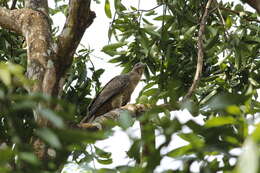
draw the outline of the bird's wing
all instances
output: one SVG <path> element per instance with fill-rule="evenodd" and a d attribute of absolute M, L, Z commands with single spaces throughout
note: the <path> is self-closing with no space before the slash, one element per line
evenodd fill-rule
<path fill-rule="evenodd" d="M 108 82 L 94 99 L 93 99 L 88 108 L 89 114 L 88 112 L 88 117 L 93 115 L 99 108 L 112 98 L 123 91 L 129 84 L 130 80 L 128 75 L 120 75 L 115 77 Z"/>

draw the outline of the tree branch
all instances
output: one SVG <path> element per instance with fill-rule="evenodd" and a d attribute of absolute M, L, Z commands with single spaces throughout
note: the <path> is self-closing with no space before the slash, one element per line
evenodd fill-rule
<path fill-rule="evenodd" d="M 202 71 L 204 55 L 203 44 L 203 36 L 205 31 L 205 27 L 208 14 L 210 6 L 211 6 L 212 0 L 208 0 L 204 13 L 201 20 L 200 25 L 198 36 L 198 40 L 197 45 L 198 47 L 197 62 L 196 72 L 194 77 L 193 82 L 190 88 L 189 89 L 188 93 L 185 95 L 184 100 L 190 98 L 196 89 L 198 84 L 200 80 L 200 78 Z"/>
<path fill-rule="evenodd" d="M 232 10 L 228 8 L 223 7 L 219 7 L 220 10 L 226 11 L 230 13 L 236 14 L 236 15 L 240 16 L 240 12 L 233 10 Z M 260 21 L 257 19 L 252 18 L 245 16 L 245 19 L 248 21 L 252 21 L 260 23 Z"/>
<path fill-rule="evenodd" d="M 100 116 L 93 120 L 93 122 L 87 123 L 81 123 L 77 125 L 78 127 L 82 129 L 93 130 L 101 130 L 104 126 L 106 121 L 110 120 L 117 121 L 120 117 L 122 113 L 122 112 L 126 112 L 133 117 L 138 117 L 142 115 L 143 113 L 148 111 L 152 109 L 153 108 L 163 108 L 172 111 L 180 109 L 179 103 L 174 104 L 176 105 L 165 104 L 153 106 L 148 104 L 128 104 L 122 107 L 112 110 L 101 116 Z"/>
<path fill-rule="evenodd" d="M 93 20 L 95 17 L 95 13 L 90 10 L 90 6 L 91 0 L 70 0 L 69 5 L 69 13 L 66 19 L 66 21 L 61 34 L 59 35 L 58 40 L 58 57 L 62 59 L 62 63 L 65 63 L 66 67 L 65 68 L 71 65 L 73 55 L 86 29 L 87 28 L 92 24 Z"/>
<path fill-rule="evenodd" d="M 22 34 L 22 30 L 21 27 L 22 25 L 21 20 L 16 20 L 23 17 L 20 15 L 23 13 L 22 10 L 9 10 L 5 8 L 1 7 L 0 8 L 0 25 L 1 27 L 6 29 L 11 30 L 17 33 Z"/>
<path fill-rule="evenodd" d="M 253 8 L 260 14 L 260 1 L 258 0 L 245 0 L 242 2 L 245 2 L 251 6 Z"/>

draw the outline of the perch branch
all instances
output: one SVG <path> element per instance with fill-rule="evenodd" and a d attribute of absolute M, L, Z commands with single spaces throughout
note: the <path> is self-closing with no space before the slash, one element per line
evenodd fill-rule
<path fill-rule="evenodd" d="M 122 107 L 112 110 L 101 116 L 100 116 L 93 120 L 93 122 L 87 123 L 82 123 L 78 124 L 78 128 L 90 130 L 101 130 L 105 124 L 106 121 L 110 120 L 117 121 L 123 112 L 126 112 L 133 117 L 138 117 L 144 113 L 152 109 L 153 108 L 163 108 L 167 109 L 171 111 L 178 110 L 180 107 L 178 102 L 176 105 L 165 104 L 154 106 L 152 106 L 148 104 L 128 104 Z"/>
<path fill-rule="evenodd" d="M 208 0 L 204 13 L 201 20 L 200 25 L 198 36 L 198 40 L 197 44 L 198 50 L 197 59 L 197 63 L 196 72 L 194 77 L 193 82 L 190 88 L 189 89 L 188 93 L 185 95 L 184 100 L 190 98 L 196 89 L 198 84 L 200 80 L 200 78 L 202 71 L 204 55 L 203 46 L 203 37 L 205 30 L 206 21 L 207 19 L 210 6 L 211 6 L 212 0 Z"/>

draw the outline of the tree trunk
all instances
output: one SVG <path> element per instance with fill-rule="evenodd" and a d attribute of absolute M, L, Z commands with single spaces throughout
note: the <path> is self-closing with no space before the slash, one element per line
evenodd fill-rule
<path fill-rule="evenodd" d="M 69 5 L 69 12 L 62 32 L 59 36 L 57 41 L 52 40 L 51 25 L 50 19 L 48 13 L 48 5 L 47 0 L 25 0 L 25 9 L 11 10 L 0 7 L 0 26 L 18 33 L 24 36 L 27 44 L 27 69 L 26 74 L 28 78 L 36 82 L 31 87 L 27 89 L 30 94 L 39 92 L 48 95 L 55 97 L 59 97 L 64 81 L 64 76 L 67 70 L 71 65 L 75 51 L 85 31 L 92 23 L 95 17 L 95 13 L 90 10 L 90 0 L 70 0 Z M 38 138 L 33 138 L 32 141 L 36 155 L 43 160 L 47 158 L 46 156 L 47 150 L 46 145 Z M 50 125 L 49 121 L 38 113 L 37 110 L 34 110 L 35 120 L 40 127 L 46 127 Z M 41 109 L 41 105 L 39 104 L 37 109 Z"/>

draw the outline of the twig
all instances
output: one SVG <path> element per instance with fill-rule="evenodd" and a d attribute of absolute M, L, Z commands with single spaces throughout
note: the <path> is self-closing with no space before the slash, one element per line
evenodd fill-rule
<path fill-rule="evenodd" d="M 224 28 L 225 28 L 225 21 L 223 16 L 220 10 L 219 5 L 218 3 L 217 5 L 217 10 L 219 14 Z M 228 30 L 224 30 L 224 37 L 227 41 L 228 40 L 227 37 L 228 35 L 229 37 L 229 33 Z M 216 0 L 216 2 L 217 2 L 217 1 Z"/>
<path fill-rule="evenodd" d="M 156 9 L 163 5 L 164 4 L 159 4 L 161 5 L 158 5 L 150 9 L 144 10 L 146 9 L 142 9 L 132 10 L 134 11 L 123 13 L 125 14 L 129 14 L 139 12 L 148 12 Z"/>
<path fill-rule="evenodd" d="M 237 15 L 240 16 L 240 12 L 233 10 L 232 10 L 228 8 L 223 7 L 219 7 L 220 10 L 226 11 Z M 260 23 L 260 21 L 257 19 L 250 18 L 245 16 L 245 19 L 248 21 L 253 21 L 259 23 Z"/>
<path fill-rule="evenodd" d="M 137 11 L 144 12 L 148 12 L 154 10 L 159 7 L 163 5 L 164 4 L 159 4 L 161 5 L 158 5 L 150 9 L 145 10 L 141 9 L 135 10 Z"/>
<path fill-rule="evenodd" d="M 204 13 L 201 20 L 200 25 L 198 36 L 198 40 L 197 44 L 198 48 L 197 61 L 197 65 L 196 72 L 194 77 L 193 82 L 188 92 L 185 96 L 183 100 L 185 100 L 191 97 L 191 96 L 194 92 L 195 91 L 198 84 L 200 80 L 201 72 L 202 74 L 203 60 L 204 56 L 203 49 L 203 37 L 205 30 L 206 21 L 207 19 L 210 6 L 211 6 L 212 0 L 208 0 Z"/>

